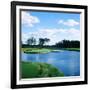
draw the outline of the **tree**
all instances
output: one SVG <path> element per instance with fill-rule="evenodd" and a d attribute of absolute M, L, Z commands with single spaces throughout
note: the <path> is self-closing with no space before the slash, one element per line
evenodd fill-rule
<path fill-rule="evenodd" d="M 42 46 L 44 45 L 45 41 L 45 39 L 41 38 L 39 38 L 39 45 Z"/>
<path fill-rule="evenodd" d="M 36 45 L 36 40 L 37 39 L 33 38 L 33 45 Z"/>
<path fill-rule="evenodd" d="M 35 45 L 36 43 L 36 39 L 33 37 L 32 37 L 28 39 L 27 42 L 28 45 Z"/>
<path fill-rule="evenodd" d="M 46 43 L 48 43 L 50 40 L 51 39 L 45 38 L 44 41 Z"/>
<path fill-rule="evenodd" d="M 50 39 L 46 38 L 39 38 L 39 45 L 42 46 L 46 43 L 50 41 Z"/>
<path fill-rule="evenodd" d="M 60 42 L 56 43 L 55 47 L 56 46 L 62 48 L 80 48 L 80 41 L 75 40 L 69 41 L 71 40 L 63 40 Z"/>

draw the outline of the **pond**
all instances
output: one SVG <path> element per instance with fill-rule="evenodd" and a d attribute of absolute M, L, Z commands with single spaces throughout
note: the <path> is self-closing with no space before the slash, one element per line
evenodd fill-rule
<path fill-rule="evenodd" d="M 64 73 L 65 76 L 80 76 L 80 52 L 74 51 L 70 51 L 64 50 L 62 51 L 56 52 L 52 52 L 45 54 L 27 54 L 22 52 L 21 55 L 21 60 L 25 61 L 40 62 L 44 62 L 50 64 L 51 64 L 55 67 L 57 68 Z"/>

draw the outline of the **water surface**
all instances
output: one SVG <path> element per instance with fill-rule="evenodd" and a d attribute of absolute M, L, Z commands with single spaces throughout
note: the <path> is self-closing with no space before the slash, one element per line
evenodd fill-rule
<path fill-rule="evenodd" d="M 64 73 L 65 76 L 79 76 L 80 74 L 80 52 L 74 51 L 69 51 L 63 50 L 65 51 L 56 52 L 52 52 L 45 54 L 27 54 L 22 52 L 21 55 L 21 60 L 25 61 L 40 62 L 44 62 L 50 64 L 51 64 L 57 68 Z"/>

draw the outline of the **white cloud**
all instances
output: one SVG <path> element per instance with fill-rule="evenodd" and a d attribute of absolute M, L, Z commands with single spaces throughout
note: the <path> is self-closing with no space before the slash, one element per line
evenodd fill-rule
<path fill-rule="evenodd" d="M 48 44 L 50 45 L 55 44 L 55 43 L 60 41 L 64 39 L 71 40 L 80 40 L 80 30 L 79 30 L 72 28 L 70 29 L 40 29 L 34 32 L 30 32 L 25 34 L 22 34 L 22 39 L 24 43 L 29 37 L 33 36 L 38 39 L 41 38 L 49 38 L 50 40 L 50 42 Z"/>
<path fill-rule="evenodd" d="M 65 21 L 63 20 L 59 20 L 59 22 L 57 23 L 62 24 L 68 26 L 74 27 L 73 26 L 79 25 L 79 21 L 78 23 L 77 21 L 73 19 L 69 19 Z"/>
<path fill-rule="evenodd" d="M 21 14 L 22 24 L 27 25 L 25 26 L 33 27 L 33 25 L 40 22 L 40 20 L 35 16 L 33 16 L 29 13 L 24 11 L 21 13 L 22 15 Z"/>

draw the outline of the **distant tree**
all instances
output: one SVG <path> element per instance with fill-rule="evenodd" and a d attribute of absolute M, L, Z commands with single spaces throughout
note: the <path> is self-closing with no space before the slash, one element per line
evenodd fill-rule
<path fill-rule="evenodd" d="M 80 41 L 75 40 L 69 41 L 71 40 L 63 40 L 60 42 L 56 43 L 55 47 L 56 46 L 62 48 L 80 48 Z"/>
<path fill-rule="evenodd" d="M 36 43 L 36 39 L 33 37 L 32 37 L 28 39 L 27 42 L 28 45 L 35 45 Z"/>
<path fill-rule="evenodd" d="M 46 38 L 44 39 L 45 43 L 47 43 L 51 40 L 47 38 Z"/>
<path fill-rule="evenodd" d="M 31 42 L 32 44 L 30 37 L 27 41 L 27 44 L 30 45 L 31 45 Z"/>
<path fill-rule="evenodd" d="M 33 38 L 33 45 L 36 45 L 36 40 L 37 39 Z"/>
<path fill-rule="evenodd" d="M 42 46 L 46 43 L 50 41 L 50 39 L 46 38 L 39 38 L 39 45 Z"/>
<path fill-rule="evenodd" d="M 44 45 L 45 41 L 45 39 L 41 38 L 39 38 L 39 45 L 42 46 Z"/>

